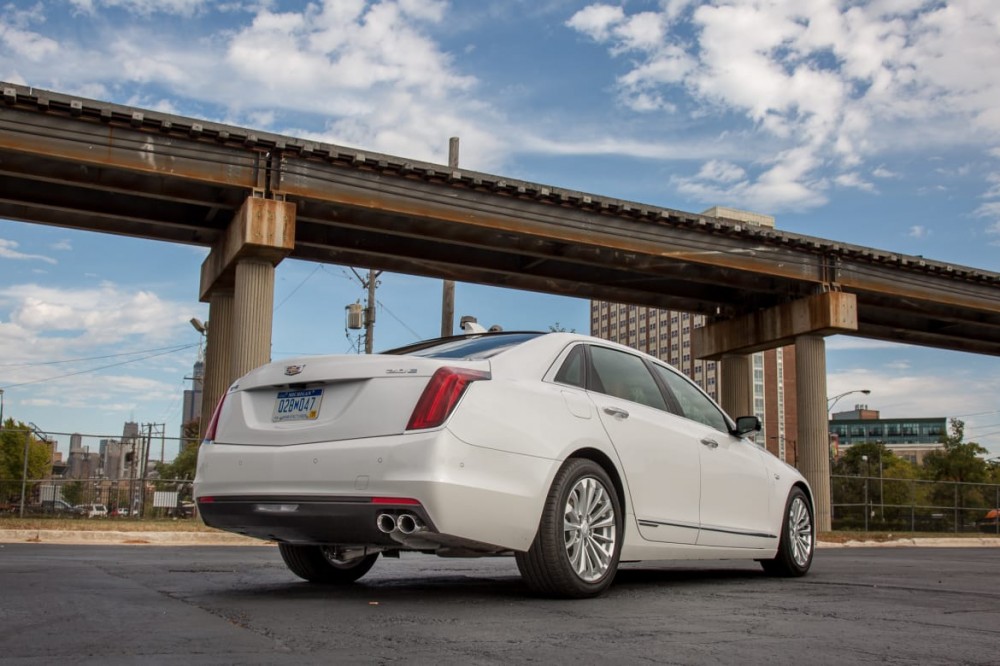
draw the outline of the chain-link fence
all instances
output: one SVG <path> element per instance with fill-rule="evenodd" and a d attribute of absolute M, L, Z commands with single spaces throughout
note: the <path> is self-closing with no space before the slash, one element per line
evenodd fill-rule
<path fill-rule="evenodd" d="M 849 530 L 911 532 L 977 532 L 1000 536 L 1000 485 L 836 475 L 831 477 L 833 530 Z M 59 480 L 32 480 L 25 483 L 24 512 L 25 517 L 46 515 L 70 518 L 118 518 L 122 519 L 189 518 L 195 515 L 191 480 L 138 479 L 106 480 Z M 21 479 L 0 480 L 0 517 L 21 515 Z"/>
<path fill-rule="evenodd" d="M 1000 485 L 870 477 L 833 475 L 831 479 L 832 505 L 832 526 L 834 530 L 894 531 L 917 532 L 978 532 L 1000 536 Z"/>
<path fill-rule="evenodd" d="M 189 518 L 194 516 L 195 510 L 191 480 L 125 479 L 116 481 L 97 479 L 73 480 L 31 480 L 24 484 L 21 480 L 0 480 L 0 516 L 20 516 L 22 512 L 25 517 L 46 515 L 70 518 Z M 22 484 L 25 490 L 22 503 Z"/>

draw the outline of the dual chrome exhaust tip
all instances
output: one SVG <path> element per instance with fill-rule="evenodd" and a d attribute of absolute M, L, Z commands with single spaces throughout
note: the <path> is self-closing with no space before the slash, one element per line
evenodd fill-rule
<path fill-rule="evenodd" d="M 405 536 L 427 529 L 418 517 L 410 513 L 403 513 L 398 516 L 390 513 L 381 513 L 376 518 L 376 524 L 379 531 L 385 534 L 391 534 L 397 532 Z"/>

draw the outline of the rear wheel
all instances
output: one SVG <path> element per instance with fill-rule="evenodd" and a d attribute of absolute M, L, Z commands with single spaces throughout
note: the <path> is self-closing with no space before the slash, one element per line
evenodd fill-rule
<path fill-rule="evenodd" d="M 778 550 L 774 559 L 768 560 L 761 560 L 761 564 L 766 573 L 776 576 L 793 577 L 804 575 L 810 569 L 815 543 L 815 537 L 812 506 L 803 490 L 796 486 L 790 493 L 786 504 Z"/>
<path fill-rule="evenodd" d="M 610 585 L 617 570 L 622 540 L 622 512 L 614 484 L 601 466 L 588 459 L 570 459 L 558 473 L 547 497 L 538 532 L 528 552 L 516 554 L 517 565 L 526 584 L 535 591 L 548 596 L 575 598 L 597 596 Z"/>
<path fill-rule="evenodd" d="M 279 543 L 279 551 L 287 567 L 296 575 L 312 583 L 327 584 L 347 584 L 356 581 L 369 571 L 378 557 L 377 553 L 351 559 L 341 559 L 337 548 L 326 546 L 296 545 Z"/>

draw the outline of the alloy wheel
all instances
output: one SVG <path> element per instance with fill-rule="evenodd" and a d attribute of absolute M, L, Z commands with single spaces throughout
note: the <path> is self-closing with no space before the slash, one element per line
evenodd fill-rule
<path fill-rule="evenodd" d="M 579 479 L 568 494 L 564 512 L 564 528 L 565 548 L 570 564 L 579 578 L 588 582 L 596 581 L 606 574 L 612 563 L 616 542 L 616 526 L 614 505 L 605 486 L 596 478 L 588 476 Z"/>

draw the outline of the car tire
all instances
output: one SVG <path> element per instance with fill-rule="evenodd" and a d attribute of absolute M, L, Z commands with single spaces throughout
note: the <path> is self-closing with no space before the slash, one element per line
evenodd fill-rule
<path fill-rule="evenodd" d="M 810 568 L 815 548 L 815 527 L 812 505 L 802 488 L 794 487 L 789 494 L 785 508 L 778 549 L 775 558 L 768 560 L 761 560 L 760 563 L 766 573 L 773 576 L 796 577 L 805 575 Z"/>
<path fill-rule="evenodd" d="M 584 598 L 599 595 L 612 583 L 617 570 L 623 536 L 623 515 L 616 488 L 606 471 L 597 462 L 576 457 L 567 461 L 556 475 L 546 499 L 538 531 L 528 552 L 515 553 L 517 565 L 524 581 L 535 592 L 545 596 L 564 598 Z"/>
<path fill-rule="evenodd" d="M 378 557 L 377 553 L 346 561 L 339 561 L 327 555 L 330 551 L 323 546 L 296 545 L 279 543 L 279 551 L 287 567 L 297 576 L 312 583 L 333 585 L 353 583 L 367 573 L 372 567 Z"/>

